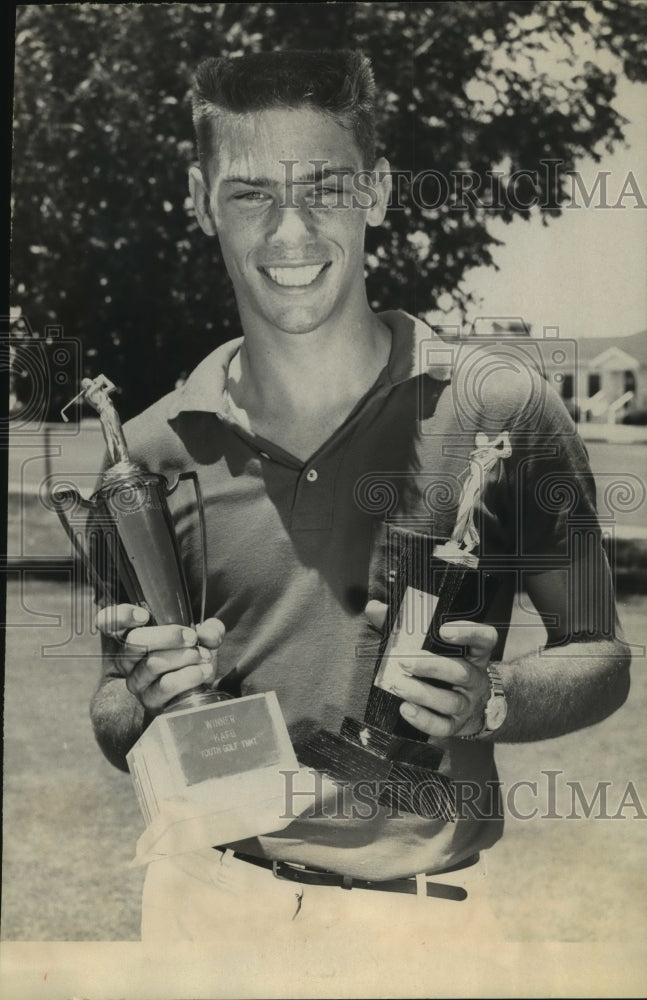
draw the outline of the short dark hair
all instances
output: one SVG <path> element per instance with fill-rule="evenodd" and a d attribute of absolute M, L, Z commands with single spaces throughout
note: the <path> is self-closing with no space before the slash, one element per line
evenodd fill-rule
<path fill-rule="evenodd" d="M 200 64 L 194 76 L 192 100 L 194 124 L 201 167 L 206 181 L 207 160 L 216 124 L 224 115 L 241 114 L 274 108 L 291 108 L 308 107 L 325 112 L 342 126 L 350 130 L 361 153 L 364 167 L 371 169 L 375 162 L 375 82 L 369 58 L 354 50 L 292 50 L 252 53 L 237 57 L 210 57 Z"/>

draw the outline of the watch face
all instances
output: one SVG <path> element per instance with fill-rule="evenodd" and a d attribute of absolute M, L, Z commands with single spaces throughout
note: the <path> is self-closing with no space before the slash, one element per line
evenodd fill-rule
<path fill-rule="evenodd" d="M 485 723 L 488 730 L 493 731 L 499 728 L 503 723 L 506 717 L 507 711 L 507 705 L 505 697 L 499 697 L 493 696 L 487 704 L 485 711 Z"/>

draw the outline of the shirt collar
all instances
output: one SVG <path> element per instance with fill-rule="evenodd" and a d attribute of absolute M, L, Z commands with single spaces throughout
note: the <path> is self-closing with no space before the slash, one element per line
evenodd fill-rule
<path fill-rule="evenodd" d="M 379 314 L 380 319 L 390 327 L 392 332 L 392 347 L 386 371 L 391 382 L 396 385 L 424 374 L 438 381 L 445 382 L 451 380 L 453 347 L 443 341 L 434 327 L 402 310 L 391 310 Z"/>
<path fill-rule="evenodd" d="M 172 398 L 169 411 L 169 420 L 183 412 L 198 411 L 213 413 L 225 420 L 227 414 L 226 387 L 230 363 L 242 344 L 243 338 L 241 337 L 221 345 L 206 357 L 189 376 L 182 387 L 175 392 Z"/>
<path fill-rule="evenodd" d="M 385 371 L 385 378 L 394 386 L 424 374 L 438 381 L 446 382 L 451 378 L 452 366 L 452 346 L 443 341 L 433 327 L 401 310 L 381 312 L 378 317 L 392 330 L 392 343 L 390 355 Z M 189 376 L 183 386 L 174 393 L 170 405 L 169 419 L 174 419 L 180 412 L 197 411 L 213 413 L 226 420 L 228 410 L 226 388 L 229 366 L 243 341 L 242 337 L 220 346 L 205 358 Z"/>

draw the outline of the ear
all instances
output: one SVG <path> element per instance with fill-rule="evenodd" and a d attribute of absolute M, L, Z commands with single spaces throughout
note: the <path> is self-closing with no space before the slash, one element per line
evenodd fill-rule
<path fill-rule="evenodd" d="M 209 191 L 199 166 L 193 165 L 189 170 L 188 176 L 190 197 L 193 203 L 198 221 L 204 233 L 209 236 L 215 236 L 217 231 L 211 208 Z"/>
<path fill-rule="evenodd" d="M 381 157 L 377 160 L 373 170 L 375 199 L 367 213 L 367 224 L 371 226 L 380 226 L 384 220 L 391 196 L 392 184 L 392 179 L 390 171 L 390 164 L 386 158 Z"/>

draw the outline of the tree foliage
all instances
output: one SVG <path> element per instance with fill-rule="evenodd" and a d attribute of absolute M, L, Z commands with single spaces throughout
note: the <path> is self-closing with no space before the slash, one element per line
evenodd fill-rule
<path fill-rule="evenodd" d="M 125 389 L 121 410 L 125 417 L 166 391 L 216 345 L 238 333 L 233 294 L 214 241 L 202 240 L 187 198 L 186 169 L 195 157 L 190 117 L 191 74 L 206 55 L 278 48 L 361 47 L 372 59 L 380 92 L 380 147 L 394 168 L 416 174 L 431 167 L 450 178 L 452 171 L 472 171 L 481 179 L 498 167 L 500 186 L 515 169 L 537 170 L 542 159 L 562 160 L 561 172 L 537 171 L 539 209 L 524 209 L 503 198 L 497 214 L 507 220 L 539 210 L 547 218 L 558 213 L 565 194 L 565 174 L 582 154 L 596 154 L 622 139 L 623 121 L 612 106 L 619 74 L 645 81 L 646 4 L 617 0 L 502 2 L 112 5 L 102 4 L 23 6 L 17 10 L 13 184 L 13 301 L 41 334 L 47 323 L 62 324 L 66 336 L 81 339 L 87 373 L 106 372 Z M 467 269 L 491 264 L 490 210 L 469 200 L 427 208 L 418 206 L 405 177 L 401 205 L 390 210 L 384 228 L 370 231 L 367 258 L 368 293 L 375 307 L 400 306 L 421 316 L 449 295 L 464 306 L 460 282 Z M 51 416 L 63 401 L 54 392 Z"/>

